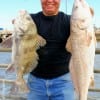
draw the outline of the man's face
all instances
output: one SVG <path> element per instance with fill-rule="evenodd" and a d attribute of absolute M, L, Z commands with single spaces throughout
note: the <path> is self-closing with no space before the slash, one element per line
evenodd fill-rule
<path fill-rule="evenodd" d="M 55 15 L 58 13 L 60 2 L 60 0 L 41 0 L 41 1 L 43 12 L 46 16 L 50 16 Z"/>

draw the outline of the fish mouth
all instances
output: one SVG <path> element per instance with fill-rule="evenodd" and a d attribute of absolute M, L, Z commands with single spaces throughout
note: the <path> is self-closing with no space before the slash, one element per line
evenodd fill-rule
<path fill-rule="evenodd" d="M 18 27 L 18 33 L 19 37 L 23 37 L 25 32 L 21 27 Z"/>
<path fill-rule="evenodd" d="M 22 33 L 26 33 L 25 32 L 20 26 L 19 29 Z"/>

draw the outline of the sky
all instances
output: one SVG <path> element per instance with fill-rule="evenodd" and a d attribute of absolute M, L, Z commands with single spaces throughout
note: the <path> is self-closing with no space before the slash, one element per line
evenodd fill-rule
<path fill-rule="evenodd" d="M 19 10 L 24 9 L 28 11 L 30 13 L 38 13 L 36 12 L 41 11 L 41 5 L 40 0 L 0 0 L 0 28 L 2 28 L 10 30 L 13 28 L 11 22 L 11 20 L 15 18 L 16 17 Z M 94 18 L 94 24 L 96 27 L 100 27 L 100 0 L 86 0 L 91 7 L 93 8 L 95 13 Z M 61 0 L 60 11 L 62 11 L 68 14 L 71 14 L 72 8 L 72 7 L 74 0 Z"/>

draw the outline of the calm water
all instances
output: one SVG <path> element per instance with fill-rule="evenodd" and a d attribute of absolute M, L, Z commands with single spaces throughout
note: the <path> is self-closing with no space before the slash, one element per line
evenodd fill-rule
<path fill-rule="evenodd" d="M 1 99 L 0 97 L 0 100 L 26 100 L 23 98 L 19 98 L 15 99 L 14 97 L 16 95 L 13 96 L 12 94 L 13 98 L 12 99 L 9 97 L 3 97 L 5 96 L 9 96 L 9 92 L 10 88 L 12 85 L 10 84 L 6 84 L 6 85 L 2 82 L 0 82 L 0 96 L 1 94 L 4 95 Z M 7 64 L 10 63 L 11 59 L 11 53 L 1 52 L 0 53 L 0 64 L 5 64 L 3 63 Z M 4 69 L 0 69 L 0 78 L 8 79 L 13 80 L 16 78 L 16 74 L 15 73 L 9 74 L 5 74 L 5 70 Z M 100 92 L 89 92 L 89 100 L 100 100 Z M 100 74 L 96 74 L 95 72 L 95 81 L 96 85 L 95 83 L 95 88 L 99 88 L 100 90 Z M 95 64 L 94 65 L 96 69 L 100 69 L 100 54 L 98 55 L 96 55 L 95 60 Z M 100 48 L 100 42 L 98 43 L 97 44 L 97 48 Z M 21 97 L 25 97 L 25 95 L 21 95 Z M 28 76 L 24 77 L 27 78 L 27 77 Z"/>

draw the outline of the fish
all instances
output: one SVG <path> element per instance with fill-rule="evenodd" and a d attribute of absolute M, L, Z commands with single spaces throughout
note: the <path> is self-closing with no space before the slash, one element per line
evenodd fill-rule
<path fill-rule="evenodd" d="M 11 62 L 6 70 L 7 74 L 9 72 L 13 72 L 15 69 L 16 75 L 17 76 L 11 89 L 11 93 L 28 93 L 29 91 L 29 89 L 24 78 L 23 78 L 25 74 L 27 74 L 36 68 L 36 67 L 38 63 L 39 57 L 37 51 L 40 47 L 42 47 L 46 45 L 46 41 L 43 37 L 38 34 L 36 25 L 34 21 L 31 17 L 29 13 L 27 12 L 29 11 L 24 10 L 20 10 L 18 13 L 18 14 L 14 20 L 12 20 L 13 29 L 14 33 L 12 35 L 12 49 Z"/>
<path fill-rule="evenodd" d="M 3 48 L 11 48 L 12 46 L 12 36 L 10 36 L 8 37 L 0 43 L 0 47 Z"/>
<path fill-rule="evenodd" d="M 85 0 L 74 0 L 72 11 L 72 13 L 70 17 L 70 35 L 67 41 L 66 46 L 66 50 L 67 50 L 71 53 L 71 57 L 69 65 L 69 69 L 71 74 L 72 81 L 78 98 L 78 100 L 87 100 L 88 93 L 88 89 L 94 87 L 95 82 L 94 81 L 94 65 L 95 55 L 96 41 L 96 37 L 94 32 L 93 23 L 94 10 L 89 5 Z"/>

